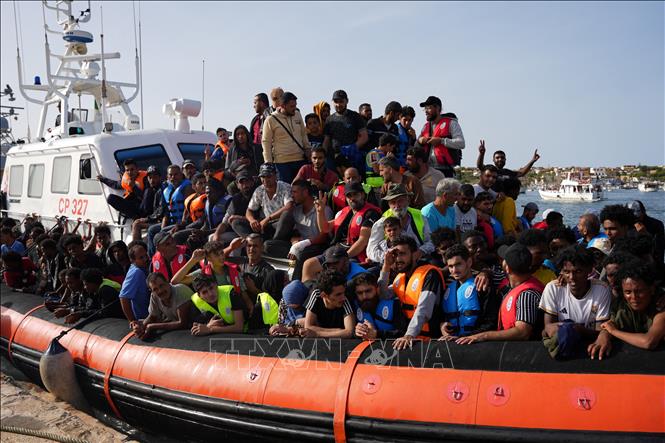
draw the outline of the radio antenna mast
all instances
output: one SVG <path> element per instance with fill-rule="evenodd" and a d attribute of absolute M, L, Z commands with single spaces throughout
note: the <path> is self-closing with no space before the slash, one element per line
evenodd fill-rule
<path fill-rule="evenodd" d="M 201 108 L 202 124 L 202 131 L 204 131 L 205 117 L 204 119 L 205 101 L 205 61 L 203 58 L 202 63 L 202 104 Z"/>

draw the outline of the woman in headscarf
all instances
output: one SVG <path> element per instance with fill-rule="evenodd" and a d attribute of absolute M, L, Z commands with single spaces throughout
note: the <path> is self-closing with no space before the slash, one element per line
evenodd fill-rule
<path fill-rule="evenodd" d="M 330 104 L 325 101 L 321 101 L 312 107 L 314 112 L 319 118 L 320 122 L 322 131 L 325 126 L 326 119 L 330 116 L 331 112 L 331 108 Z"/>

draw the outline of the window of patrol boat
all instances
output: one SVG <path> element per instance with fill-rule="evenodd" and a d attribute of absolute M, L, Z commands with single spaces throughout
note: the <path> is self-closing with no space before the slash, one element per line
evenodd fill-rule
<path fill-rule="evenodd" d="M 32 164 L 29 166 L 28 187 L 28 197 L 33 198 L 41 198 L 43 193 L 43 189 L 44 173 L 45 169 L 44 164 Z"/>
<path fill-rule="evenodd" d="M 9 191 L 8 189 L 9 196 L 20 197 L 22 193 L 23 175 L 24 167 L 21 165 L 15 165 L 10 168 L 10 172 Z"/>
<path fill-rule="evenodd" d="M 166 171 L 171 162 L 164 148 L 161 144 L 156 144 L 119 150 L 114 153 L 115 158 L 118 166 L 119 179 L 124 171 L 123 164 L 125 160 L 132 159 L 136 162 L 139 170 L 145 170 L 152 165 L 156 166 L 165 181 L 166 177 Z M 104 174 L 111 179 L 108 172 Z"/>
<path fill-rule="evenodd" d="M 197 167 L 198 171 L 201 171 L 203 163 L 205 160 L 205 150 L 206 144 L 201 143 L 178 143 L 178 147 L 184 160 L 192 160 Z M 210 154 L 214 151 L 214 144 L 207 144 L 209 146 Z"/>
<path fill-rule="evenodd" d="M 61 156 L 59 157 L 55 157 L 53 161 L 52 177 L 51 182 L 51 193 L 66 194 L 69 192 L 71 173 L 71 166 L 72 160 L 71 156 Z"/>
<path fill-rule="evenodd" d="M 93 156 L 89 154 L 82 154 L 79 161 L 79 170 L 78 191 L 80 194 L 91 195 L 98 195 L 102 193 L 101 183 L 96 178 L 99 174 L 95 160 Z"/>

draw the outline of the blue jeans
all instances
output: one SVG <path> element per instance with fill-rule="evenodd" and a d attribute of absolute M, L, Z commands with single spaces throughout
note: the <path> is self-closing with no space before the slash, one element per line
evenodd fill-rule
<path fill-rule="evenodd" d="M 297 174 L 300 168 L 307 163 L 304 159 L 300 161 L 281 163 L 275 163 L 278 173 L 278 179 L 289 184 L 293 181 Z"/>

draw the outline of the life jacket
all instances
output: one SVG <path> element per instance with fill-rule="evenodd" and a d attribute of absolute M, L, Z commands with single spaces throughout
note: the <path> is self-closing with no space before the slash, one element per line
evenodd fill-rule
<path fill-rule="evenodd" d="M 498 239 L 504 236 L 504 232 L 502 224 L 494 217 L 490 215 L 490 224 L 493 230 L 495 240 L 496 239 Z"/>
<path fill-rule="evenodd" d="M 222 142 L 218 140 L 214 147 L 215 151 L 218 148 L 220 148 L 225 156 L 228 154 L 229 148 Z"/>
<path fill-rule="evenodd" d="M 204 215 L 205 207 L 205 203 L 207 199 L 207 195 L 205 194 L 198 195 L 194 193 L 185 199 L 184 204 L 187 210 L 192 221 L 195 222 Z"/>
<path fill-rule="evenodd" d="M 370 210 L 373 210 L 380 214 L 380 209 L 370 203 L 366 203 L 361 210 L 352 215 L 352 218 L 349 223 L 346 242 L 348 245 L 352 245 L 359 239 L 360 233 L 366 212 Z M 336 234 L 338 230 L 343 223 L 352 211 L 351 206 L 347 206 L 337 213 L 333 221 L 333 232 Z M 367 257 L 365 251 L 362 251 L 356 258 L 362 263 L 366 261 Z"/>
<path fill-rule="evenodd" d="M 374 148 L 368 152 L 365 157 L 366 161 L 366 173 L 374 173 L 374 167 L 381 159 L 385 157 L 384 152 L 378 148 Z"/>
<path fill-rule="evenodd" d="M 405 273 L 401 273 L 396 276 L 393 282 L 393 290 L 401 303 L 402 310 L 407 318 L 411 320 L 418 305 L 418 301 L 422 292 L 422 288 L 427 274 L 431 271 L 437 272 L 442 283 L 442 288 L 445 288 L 445 282 L 441 271 L 438 267 L 431 265 L 424 265 L 416 268 L 407 283 Z M 430 333 L 430 328 L 429 323 L 425 323 L 421 331 L 425 333 Z"/>
<path fill-rule="evenodd" d="M 170 281 L 173 276 L 184 266 L 187 261 L 186 256 L 187 248 L 183 245 L 178 245 L 176 254 L 171 261 L 169 266 L 162 255 L 158 250 L 152 257 L 152 266 L 153 272 L 159 272 Z"/>
<path fill-rule="evenodd" d="M 395 329 L 394 323 L 395 317 L 395 303 L 398 299 L 392 299 L 390 300 L 379 300 L 376 309 L 372 312 L 363 311 L 360 306 L 356 303 L 356 312 L 357 322 L 361 323 L 366 320 L 370 323 L 379 331 L 389 331 Z"/>
<path fill-rule="evenodd" d="M 134 187 L 137 187 L 142 193 L 145 187 L 144 182 L 145 177 L 147 177 L 147 172 L 139 169 L 137 177 L 133 182 L 127 172 L 124 173 L 121 180 L 121 186 L 125 191 L 124 196 L 126 197 L 134 192 Z"/>
<path fill-rule="evenodd" d="M 263 323 L 270 326 L 274 325 L 278 323 L 279 305 L 271 295 L 265 292 L 263 292 L 258 294 L 257 301 L 260 302 L 262 314 Z"/>
<path fill-rule="evenodd" d="M 98 289 L 100 289 L 105 286 L 107 286 L 117 291 L 120 291 L 122 285 L 115 281 L 109 279 L 103 278 L 102 282 Z"/>
<path fill-rule="evenodd" d="M 222 182 L 224 177 L 224 172 L 225 171 L 221 170 L 211 174 L 211 177 L 219 181 L 220 182 Z"/>
<path fill-rule="evenodd" d="M 232 311 L 232 305 L 230 296 L 234 286 L 229 285 L 217 286 L 217 306 L 214 307 L 204 300 L 196 292 L 191 296 L 191 300 L 196 307 L 201 312 L 209 312 L 220 317 L 227 325 L 234 325 L 234 317 Z"/>
<path fill-rule="evenodd" d="M 336 185 L 332 193 L 332 205 L 334 210 L 339 210 L 347 206 L 348 206 L 345 196 L 344 187 L 345 189 L 345 184 L 343 183 Z"/>
<path fill-rule="evenodd" d="M 223 263 L 228 272 L 228 278 L 234 288 L 239 295 L 241 292 L 240 280 L 239 273 L 239 269 L 237 264 L 227 261 Z M 212 264 L 208 263 L 204 260 L 200 260 L 199 265 L 203 274 L 206 275 L 213 276 L 214 272 Z"/>
<path fill-rule="evenodd" d="M 411 223 L 421 243 L 421 244 L 425 242 L 424 237 L 424 222 L 423 216 L 420 210 L 414 208 L 408 207 L 407 209 L 409 214 L 411 215 Z M 391 208 L 383 213 L 383 218 L 395 217 L 395 215 Z"/>
<path fill-rule="evenodd" d="M 163 192 L 164 198 L 169 208 L 170 218 L 172 223 L 179 223 L 182 219 L 185 206 L 184 204 L 185 198 L 183 191 L 186 187 L 190 185 L 190 181 L 186 178 L 176 189 L 170 182 Z"/>
<path fill-rule="evenodd" d="M 398 123 L 397 125 L 398 131 L 398 135 L 397 158 L 399 162 L 401 167 L 406 167 L 406 152 L 410 146 L 410 139 L 407 131 L 402 125 Z"/>
<path fill-rule="evenodd" d="M 443 319 L 452 325 L 456 333 L 461 336 L 467 335 L 474 330 L 478 318 L 481 312 L 478 292 L 475 286 L 475 279 L 472 276 L 460 285 L 458 281 L 453 279 L 445 290 L 441 304 L 443 315 Z"/>
<path fill-rule="evenodd" d="M 455 118 L 442 116 L 438 124 L 432 129 L 432 122 L 426 122 L 419 136 L 424 137 L 450 138 L 450 124 Z M 436 165 L 445 166 L 454 166 L 459 164 L 459 160 L 455 159 L 449 149 L 442 143 L 437 145 L 429 147 L 429 153 L 436 161 Z M 456 156 L 460 154 L 457 152 Z"/>
<path fill-rule="evenodd" d="M 542 293 L 544 286 L 540 281 L 533 277 L 530 277 L 529 279 L 511 290 L 503 300 L 499 311 L 498 330 L 506 330 L 515 326 L 516 320 L 516 308 L 519 297 L 522 292 L 528 290 L 534 290 L 540 293 Z"/>

